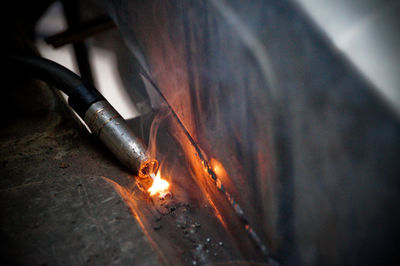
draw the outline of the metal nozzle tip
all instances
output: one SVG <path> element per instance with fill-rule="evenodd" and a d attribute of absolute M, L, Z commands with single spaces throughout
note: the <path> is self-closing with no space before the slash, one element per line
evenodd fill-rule
<path fill-rule="evenodd" d="M 157 170 L 159 165 L 157 160 L 155 159 L 150 159 L 142 163 L 138 172 L 139 177 L 144 178 L 146 178 L 156 173 Z"/>

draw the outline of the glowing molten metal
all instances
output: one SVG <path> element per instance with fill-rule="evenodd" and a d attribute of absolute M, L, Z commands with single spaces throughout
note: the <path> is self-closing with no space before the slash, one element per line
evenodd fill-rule
<path fill-rule="evenodd" d="M 157 175 L 151 174 L 152 180 L 153 178 L 153 183 L 151 187 L 148 190 L 148 191 L 152 197 L 153 196 L 159 194 L 161 197 L 169 192 L 168 189 L 170 185 L 169 182 L 161 178 L 160 169 L 157 173 Z"/>

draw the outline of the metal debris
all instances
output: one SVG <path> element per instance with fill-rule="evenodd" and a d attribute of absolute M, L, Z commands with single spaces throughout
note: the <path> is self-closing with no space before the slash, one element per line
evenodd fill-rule
<path fill-rule="evenodd" d="M 161 229 L 162 229 L 162 225 L 159 223 L 157 224 L 152 228 L 157 231 Z"/>

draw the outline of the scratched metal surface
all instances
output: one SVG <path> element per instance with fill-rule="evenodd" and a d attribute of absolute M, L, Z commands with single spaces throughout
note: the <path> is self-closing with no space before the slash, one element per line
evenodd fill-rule
<path fill-rule="evenodd" d="M 79 124 L 61 107 L 60 100 L 45 86 L 25 81 L 20 87 L 8 86 L 7 103 L 3 102 L 2 106 L 12 112 L 0 132 L 0 207 L 1 213 L 0 224 L 1 260 L 3 264 L 22 265 L 125 265 L 129 264 L 146 265 L 157 265 L 159 261 L 142 230 L 133 218 L 131 213 L 119 195 L 104 177 L 108 177 L 122 184 L 128 184 L 132 178 L 106 150 L 83 130 L 79 130 Z"/>
<path fill-rule="evenodd" d="M 314 265 L 371 264 L 398 259 L 397 250 L 399 243 L 399 185 L 400 123 L 398 117 L 376 94 L 374 89 L 334 47 L 292 1 L 213 1 L 128 1 L 120 0 L 104 2 L 143 69 L 161 90 L 185 126 L 209 157 L 214 157 L 221 161 L 231 176 L 228 191 L 239 201 L 252 225 L 260 231 L 263 239 L 281 263 L 288 265 Z"/>

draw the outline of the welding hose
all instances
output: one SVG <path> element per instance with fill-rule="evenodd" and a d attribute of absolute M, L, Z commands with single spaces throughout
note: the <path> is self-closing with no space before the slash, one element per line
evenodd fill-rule
<path fill-rule="evenodd" d="M 68 103 L 84 121 L 90 129 L 108 148 L 123 164 L 141 177 L 146 177 L 155 172 L 158 168 L 158 164 L 157 160 L 148 156 L 146 152 L 146 148 L 142 140 L 135 135 L 121 116 L 92 85 L 86 83 L 76 74 L 64 67 L 52 61 L 38 56 L 24 55 L 8 55 L 10 65 L 15 71 L 22 72 L 34 78 L 42 80 L 50 84 L 59 89 L 68 95 Z"/>

